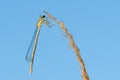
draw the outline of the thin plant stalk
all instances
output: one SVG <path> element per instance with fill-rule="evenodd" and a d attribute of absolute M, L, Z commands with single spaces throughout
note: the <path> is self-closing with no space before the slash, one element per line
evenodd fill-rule
<path fill-rule="evenodd" d="M 60 27 L 63 32 L 64 32 L 66 36 L 69 40 L 69 43 L 72 48 L 74 51 L 76 55 L 77 59 L 77 60 L 80 64 L 81 66 L 81 70 L 82 68 L 81 73 L 83 75 L 81 75 L 83 79 L 84 80 L 89 80 L 89 77 L 85 67 L 84 62 L 82 59 L 81 54 L 80 56 L 80 51 L 76 45 L 72 36 L 68 31 L 65 26 L 64 23 L 58 20 L 49 13 L 45 11 L 46 15 L 52 20 L 56 22 Z"/>

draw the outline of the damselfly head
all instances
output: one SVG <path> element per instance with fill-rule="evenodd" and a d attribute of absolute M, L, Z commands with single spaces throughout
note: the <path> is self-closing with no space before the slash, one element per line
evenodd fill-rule
<path fill-rule="evenodd" d="M 45 18 L 46 16 L 45 15 L 41 15 L 40 18 Z"/>
<path fill-rule="evenodd" d="M 41 17 L 43 21 L 43 25 L 44 24 L 48 27 L 50 28 L 51 27 L 55 25 L 56 23 L 49 18 L 46 14 L 46 11 L 44 11 L 44 13 Z"/>
<path fill-rule="evenodd" d="M 42 18 L 45 18 L 45 15 L 43 15 Z"/>

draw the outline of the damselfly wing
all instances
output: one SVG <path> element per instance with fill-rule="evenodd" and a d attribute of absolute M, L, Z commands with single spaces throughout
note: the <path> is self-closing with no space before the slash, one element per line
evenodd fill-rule
<path fill-rule="evenodd" d="M 33 47 L 36 34 L 37 30 L 37 28 L 35 28 L 33 36 L 28 49 L 26 56 L 26 61 L 29 62 L 31 61 L 32 53 L 32 51 Z"/>
<path fill-rule="evenodd" d="M 26 55 L 26 59 L 29 63 L 30 61 L 30 75 L 32 72 L 32 70 L 34 58 L 37 44 L 38 38 L 40 31 L 40 27 L 36 29 L 34 34 L 33 37 L 32 41 L 31 42 L 28 50 Z"/>

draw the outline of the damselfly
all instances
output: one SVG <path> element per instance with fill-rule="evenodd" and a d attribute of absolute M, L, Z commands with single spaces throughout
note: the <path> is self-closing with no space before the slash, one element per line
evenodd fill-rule
<path fill-rule="evenodd" d="M 31 74 L 33 69 L 33 65 L 35 53 L 37 44 L 38 38 L 41 28 L 41 27 L 43 23 L 47 25 L 49 27 L 53 26 L 54 24 L 51 25 L 49 21 L 45 19 L 45 15 L 41 16 L 40 17 L 40 18 L 36 25 L 36 28 L 32 39 L 29 47 L 26 55 L 26 61 L 30 62 L 30 68 L 29 73 Z"/>
<path fill-rule="evenodd" d="M 40 32 L 41 26 L 43 22 L 43 18 L 45 18 L 45 16 L 40 16 L 40 18 L 36 25 L 36 29 L 34 33 L 33 37 L 28 50 L 26 55 L 26 59 L 29 63 L 30 61 L 30 71 L 29 71 L 31 75 L 32 71 L 33 63 L 36 49 L 38 38 Z"/>

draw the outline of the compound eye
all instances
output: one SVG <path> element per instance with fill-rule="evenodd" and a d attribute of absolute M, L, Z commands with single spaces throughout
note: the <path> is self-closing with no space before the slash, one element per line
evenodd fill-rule
<path fill-rule="evenodd" d="M 45 15 L 43 15 L 42 18 L 45 18 Z"/>

